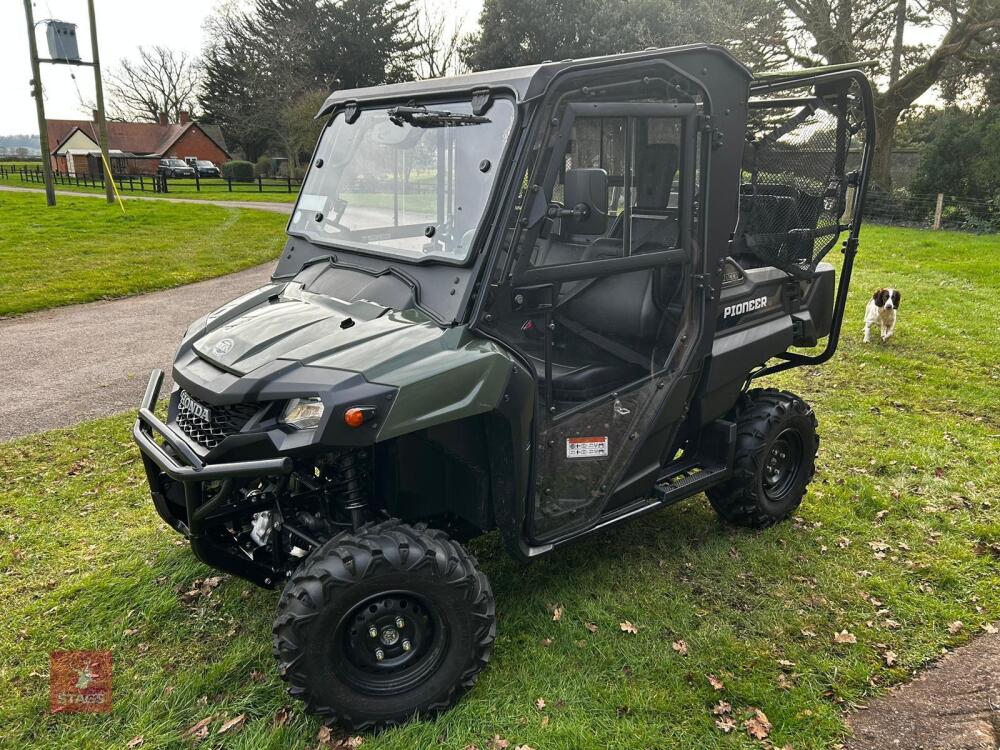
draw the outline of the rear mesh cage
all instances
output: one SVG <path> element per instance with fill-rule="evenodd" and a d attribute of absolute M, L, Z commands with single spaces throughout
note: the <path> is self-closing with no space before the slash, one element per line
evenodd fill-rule
<path fill-rule="evenodd" d="M 863 125 L 855 112 L 854 98 L 842 91 L 831 94 L 756 101 L 751 109 L 741 177 L 739 222 L 734 241 L 734 254 L 750 255 L 767 265 L 773 265 L 798 276 L 810 277 L 820 260 L 836 245 L 840 234 L 849 226 L 848 190 L 856 175 L 847 171 L 852 141 Z"/>

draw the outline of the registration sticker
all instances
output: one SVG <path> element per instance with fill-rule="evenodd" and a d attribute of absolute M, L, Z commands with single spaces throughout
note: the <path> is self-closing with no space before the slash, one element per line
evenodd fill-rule
<path fill-rule="evenodd" d="M 298 205 L 298 209 L 306 211 L 324 211 L 326 204 L 326 197 L 319 194 L 302 194 L 299 199 Z"/>
<path fill-rule="evenodd" d="M 577 437 L 567 438 L 566 443 L 566 454 L 567 458 L 583 458 L 608 457 L 608 440 L 607 436 L 593 437 Z"/>

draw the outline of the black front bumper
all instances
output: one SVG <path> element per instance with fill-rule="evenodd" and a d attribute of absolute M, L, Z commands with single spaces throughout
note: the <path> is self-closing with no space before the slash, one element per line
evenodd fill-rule
<path fill-rule="evenodd" d="M 229 498 L 232 479 L 291 473 L 294 464 L 289 457 L 210 464 L 203 461 L 180 436 L 154 415 L 153 410 L 162 385 L 163 371 L 153 370 L 144 394 L 133 429 L 133 438 L 140 449 L 153 502 L 160 517 L 173 528 L 188 537 L 197 557 L 211 566 L 222 569 L 266 587 L 275 585 L 277 571 L 234 553 L 214 538 L 206 522 Z M 184 502 L 183 507 L 168 500 L 166 484 L 168 478 L 182 484 Z M 204 483 L 221 480 L 223 484 L 213 497 L 205 499 Z M 164 441 L 165 446 L 157 442 L 157 436 Z"/>
<path fill-rule="evenodd" d="M 292 469 L 291 458 L 281 458 L 207 464 L 191 450 L 189 446 L 152 412 L 163 382 L 163 371 L 154 369 L 139 407 L 138 417 L 133 428 L 133 437 L 142 452 L 145 459 L 150 461 L 162 472 L 173 479 L 183 482 L 198 482 L 229 478 L 258 476 L 289 473 Z M 154 440 L 158 434 L 186 463 L 182 464 Z"/>

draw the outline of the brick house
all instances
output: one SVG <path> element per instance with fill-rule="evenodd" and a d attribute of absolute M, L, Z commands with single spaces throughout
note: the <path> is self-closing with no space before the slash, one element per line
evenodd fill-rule
<path fill-rule="evenodd" d="M 159 159 L 193 157 L 210 161 L 219 166 L 231 159 L 218 126 L 204 125 L 191 120 L 187 112 L 180 112 L 179 123 L 169 123 L 163 114 L 157 123 L 108 122 L 109 155 L 114 174 L 156 174 Z M 47 120 L 46 124 L 51 152 L 50 157 L 53 169 L 65 174 L 75 174 L 97 176 L 104 172 L 99 153 L 97 121 L 71 120 Z"/>

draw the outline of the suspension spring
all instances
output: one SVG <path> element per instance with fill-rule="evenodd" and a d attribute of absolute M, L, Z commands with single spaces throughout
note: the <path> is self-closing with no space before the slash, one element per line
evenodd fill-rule
<path fill-rule="evenodd" d="M 367 507 L 370 477 L 369 452 L 361 450 L 341 453 L 328 464 L 327 472 L 328 480 L 325 487 L 325 494 L 328 502 L 333 501 L 349 514 L 354 531 L 364 525 L 364 511 Z"/>

